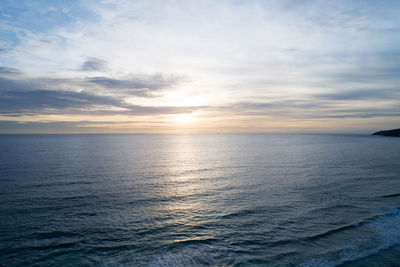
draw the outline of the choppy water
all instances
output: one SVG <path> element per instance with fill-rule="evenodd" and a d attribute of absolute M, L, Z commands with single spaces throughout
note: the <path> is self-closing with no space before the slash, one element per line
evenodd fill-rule
<path fill-rule="evenodd" d="M 366 266 L 370 265 L 391 266 L 400 264 L 400 138 L 356 135 L 28 135 L 2 135 L 0 141 L 0 265 L 9 266 L 39 265 L 48 266 L 106 265 L 115 266 L 252 266 Z"/>

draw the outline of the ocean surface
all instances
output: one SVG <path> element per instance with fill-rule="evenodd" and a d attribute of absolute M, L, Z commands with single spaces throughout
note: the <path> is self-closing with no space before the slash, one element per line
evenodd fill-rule
<path fill-rule="evenodd" d="M 400 138 L 361 135 L 0 135 L 0 266 L 295 266 L 400 266 Z"/>

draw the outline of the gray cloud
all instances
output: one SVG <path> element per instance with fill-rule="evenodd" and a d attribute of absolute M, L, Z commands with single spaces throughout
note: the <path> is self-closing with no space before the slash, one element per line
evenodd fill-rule
<path fill-rule="evenodd" d="M 13 68 L 5 67 L 0 66 L 0 75 L 16 75 L 23 74 L 18 70 Z"/>
<path fill-rule="evenodd" d="M 37 113 L 47 109 L 55 109 L 59 110 L 72 109 L 79 109 L 88 108 L 99 105 L 104 106 L 115 106 L 120 104 L 120 101 L 113 98 L 95 95 L 83 92 L 59 91 L 37 90 L 39 91 L 6 91 L 0 93 L 0 114 L 16 114 Z"/>
<path fill-rule="evenodd" d="M 107 69 L 107 62 L 101 59 L 96 58 L 92 57 L 89 57 L 81 66 L 80 70 L 83 71 L 103 71 Z"/>
<path fill-rule="evenodd" d="M 313 101 L 309 99 L 305 100 L 297 99 L 296 100 L 292 99 L 288 99 L 284 100 L 277 100 L 266 102 L 241 102 L 230 106 L 232 109 L 237 110 L 243 109 L 246 110 L 257 110 L 270 109 L 275 108 L 273 109 L 292 108 L 306 109 L 313 108 L 320 108 L 326 105 L 326 103 L 315 101 Z"/>
<path fill-rule="evenodd" d="M 122 114 L 131 115 L 169 114 L 183 113 L 192 112 L 205 107 L 180 107 L 158 106 L 143 106 L 126 104 L 122 99 L 106 96 L 102 96 L 84 92 L 60 91 L 36 90 L 38 91 L 10 91 L 0 92 L 0 114 L 10 116 L 17 116 L 29 114 L 81 114 L 104 115 Z M 115 108 L 121 108 L 116 111 Z"/>
<path fill-rule="evenodd" d="M 160 74 L 156 75 L 131 75 L 121 79 L 104 77 L 92 77 L 87 80 L 90 82 L 102 86 L 106 88 L 133 89 L 143 89 L 156 90 L 168 87 L 177 83 L 182 78 L 178 77 L 166 77 Z"/>
<path fill-rule="evenodd" d="M 31 79 L 22 76 L 14 77 L 10 75 L 6 78 L 0 78 L 0 114 L 8 116 L 18 116 L 28 114 L 92 114 L 107 115 L 118 114 L 139 115 L 160 114 L 183 113 L 194 111 L 204 107 L 179 107 L 157 106 L 144 106 L 128 104 L 124 100 L 124 94 L 103 95 L 89 91 L 83 90 L 85 86 L 90 87 L 87 81 L 76 81 L 72 79 L 51 79 L 47 78 L 35 79 Z M 124 84 L 124 80 L 111 79 L 103 77 L 103 81 L 111 81 Z M 81 86 L 82 91 L 73 91 L 67 88 L 74 88 L 78 85 Z M 135 81 L 133 78 L 128 81 L 128 85 L 133 85 Z M 137 95 L 141 94 L 144 90 L 138 90 L 133 93 Z M 161 76 L 156 76 L 155 80 L 160 79 L 163 81 Z M 129 91 L 129 95 L 133 94 Z"/>
<path fill-rule="evenodd" d="M 85 90 L 92 89 L 90 90 L 98 89 L 102 89 L 103 92 L 109 93 L 111 88 L 113 94 L 147 97 L 153 97 L 152 92 L 169 86 L 175 83 L 175 80 L 157 81 L 158 77 L 154 81 L 149 78 L 145 80 L 141 79 L 141 78 L 119 79 L 103 77 L 99 77 L 82 79 L 59 79 L 43 77 L 41 78 L 28 78 L 20 75 L 17 77 L 12 77 L 16 75 L 0 75 L 0 91 L 8 90 L 15 91 L 47 90 L 53 91 L 66 89 L 67 90 Z"/>
<path fill-rule="evenodd" d="M 339 91 L 314 95 L 315 98 L 329 100 L 386 100 L 391 100 L 395 99 L 400 100 L 400 89 L 372 89 L 374 90 L 368 89 L 357 89 L 355 90 Z"/>
<path fill-rule="evenodd" d="M 353 118 L 391 117 L 400 116 L 400 104 L 390 104 L 383 107 L 365 108 L 360 108 L 348 106 L 344 108 L 337 105 L 337 101 L 333 101 L 320 99 L 311 99 L 297 100 L 292 99 L 266 102 L 262 103 L 244 102 L 239 103 L 229 106 L 220 108 L 221 111 L 226 110 L 234 114 L 259 117 L 268 116 L 285 119 L 306 119 Z"/>

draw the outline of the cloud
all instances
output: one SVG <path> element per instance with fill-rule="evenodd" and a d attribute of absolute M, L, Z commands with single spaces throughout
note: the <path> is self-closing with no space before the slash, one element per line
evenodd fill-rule
<path fill-rule="evenodd" d="M 94 83 L 103 87 L 121 89 L 140 89 L 145 88 L 158 89 L 176 82 L 164 79 L 162 75 L 132 77 L 120 80 L 106 77 L 85 79 L 75 79 L 71 78 L 57 79 L 44 77 L 40 78 L 31 78 L 21 75 L 14 78 L 13 73 L 21 73 L 17 70 L 8 71 L 7 67 L 5 73 L 10 74 L 6 77 L 0 77 L 0 114 L 8 116 L 18 116 L 30 114 L 93 114 L 112 115 L 118 114 L 135 115 L 166 114 L 191 112 L 203 108 L 199 106 L 195 107 L 148 106 L 128 104 L 125 100 L 125 96 L 140 95 L 147 95 L 146 91 L 139 90 L 132 93 L 130 90 L 128 94 L 123 94 L 124 90 L 120 90 L 118 94 L 104 94 L 95 88 L 91 88 L 90 83 Z"/>
<path fill-rule="evenodd" d="M 360 107 L 349 102 L 345 105 L 340 105 L 335 101 L 330 101 L 338 98 L 334 98 L 325 100 L 309 98 L 311 99 L 296 100 L 294 99 L 272 101 L 263 103 L 257 102 L 242 102 L 234 104 L 230 106 L 222 107 L 218 110 L 223 111 L 228 111 L 234 114 L 256 117 L 273 117 L 276 119 L 290 119 L 303 120 L 322 119 L 345 118 L 365 118 L 388 117 L 395 117 L 400 116 L 400 104 L 396 103 L 388 103 L 382 106 L 360 108 Z"/>
<path fill-rule="evenodd" d="M 107 62 L 103 60 L 97 58 L 91 57 L 89 57 L 81 66 L 80 70 L 83 71 L 105 71 L 107 68 Z"/>
<path fill-rule="evenodd" d="M 155 75 L 133 75 L 127 76 L 124 78 L 117 79 L 119 78 L 97 77 L 92 77 L 88 79 L 89 82 L 97 84 L 107 88 L 133 89 L 145 89 L 156 90 L 172 86 L 182 79 L 179 77 L 165 77 L 160 74 Z"/>
<path fill-rule="evenodd" d="M 0 75 L 18 75 L 23 73 L 18 70 L 13 68 L 5 67 L 1 67 L 0 65 Z"/>
<path fill-rule="evenodd" d="M 73 77 L 57 78 L 49 76 L 35 77 L 30 77 L 19 70 L 14 68 L 4 67 L 0 67 L 0 91 L 30 91 L 34 90 L 57 91 L 85 91 L 97 94 L 101 94 L 110 95 L 110 93 L 119 98 L 131 96 L 153 97 L 152 92 L 170 88 L 178 85 L 183 80 L 182 76 L 157 74 L 152 75 L 140 74 L 132 74 L 119 77 L 109 77 L 105 76 L 97 77 Z"/>
<path fill-rule="evenodd" d="M 48 90 L 52 91 L 57 90 L 84 91 L 96 91 L 96 93 L 110 94 L 111 93 L 117 97 L 128 96 L 153 97 L 152 93 L 163 89 L 167 89 L 179 84 L 177 83 L 183 79 L 177 76 L 165 76 L 160 74 L 152 75 L 131 75 L 120 78 L 102 77 L 96 77 L 60 78 L 42 77 L 36 78 L 28 77 L 18 70 L 10 68 L 3 67 L 3 72 L 0 71 L 0 91 L 9 90 L 15 90 L 19 91 L 23 90 L 27 91 L 34 90 Z"/>
<path fill-rule="evenodd" d="M 13 116 L 40 114 L 69 114 L 92 115 L 114 115 L 118 114 L 135 115 L 175 114 L 192 112 L 205 107 L 192 107 L 150 106 L 133 105 L 125 103 L 123 99 L 107 96 L 102 96 L 84 92 L 60 91 L 37 90 L 33 91 L 4 91 L 0 92 L 0 115 Z"/>
<path fill-rule="evenodd" d="M 119 106 L 121 102 L 113 98 L 95 95 L 83 92 L 59 91 L 38 90 L 36 91 L 4 91 L 0 93 L 0 114 L 25 114 L 46 112 L 46 110 L 52 110 L 47 112 L 51 112 L 55 113 L 66 112 L 67 109 L 78 109 L 84 112 L 82 109 L 88 109 L 93 108 L 93 106 Z"/>
<path fill-rule="evenodd" d="M 320 94 L 316 94 L 313 96 L 320 99 L 333 100 L 372 100 L 376 101 L 383 100 L 391 100 L 396 99 L 400 101 L 400 90 L 398 89 L 357 89 L 359 90 L 335 91 L 328 93 Z"/>

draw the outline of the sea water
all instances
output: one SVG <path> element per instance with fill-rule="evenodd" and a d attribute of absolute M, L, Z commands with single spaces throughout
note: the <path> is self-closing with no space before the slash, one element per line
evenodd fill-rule
<path fill-rule="evenodd" d="M 0 266 L 268 266 L 394 266 L 400 263 L 400 138 L 360 135 L 264 135 L 0 135 Z"/>

